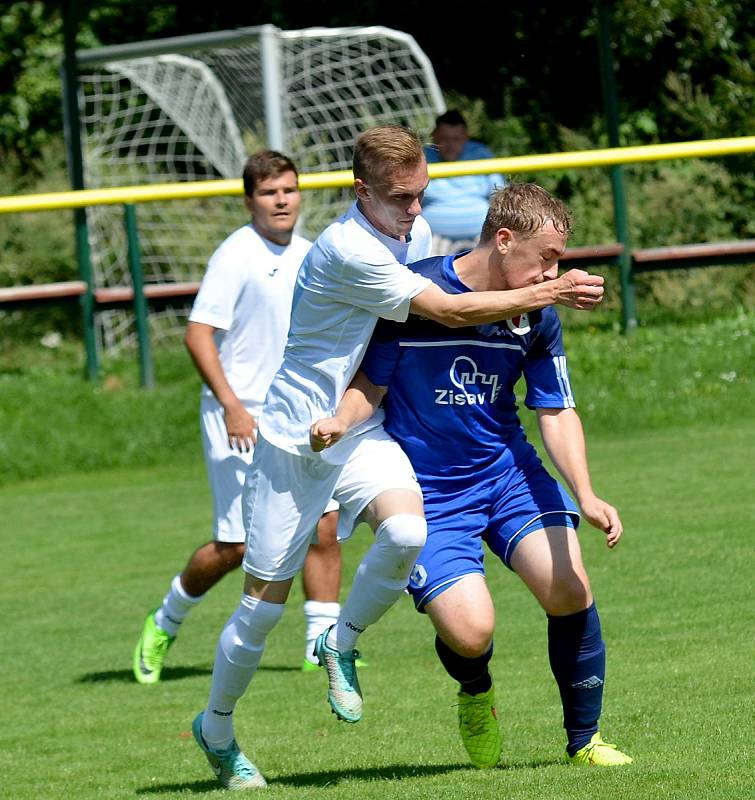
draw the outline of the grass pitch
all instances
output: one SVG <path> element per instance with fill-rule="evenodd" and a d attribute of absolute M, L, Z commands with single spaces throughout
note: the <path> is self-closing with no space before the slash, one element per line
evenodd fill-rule
<path fill-rule="evenodd" d="M 608 552 L 598 532 L 583 527 L 581 538 L 609 649 L 602 732 L 636 758 L 633 766 L 617 769 L 579 769 L 563 764 L 564 743 L 557 689 L 548 669 L 544 616 L 515 576 L 488 558 L 488 568 L 498 614 L 495 657 L 492 664 L 505 743 L 501 768 L 482 772 L 469 768 L 456 729 L 455 688 L 436 661 L 430 625 L 405 598 L 360 641 L 369 666 L 360 673 L 366 701 L 364 721 L 354 727 L 336 722 L 326 703 L 324 674 L 299 672 L 304 642 L 299 585 L 280 624 L 273 632 L 259 672 L 235 714 L 239 742 L 269 780 L 268 798 L 524 798 L 743 798 L 753 796 L 753 675 L 752 532 L 755 522 L 751 469 L 755 424 L 751 416 L 737 422 L 589 437 L 595 489 L 621 509 L 627 534 L 615 552 Z M 3 612 L 0 750 L 0 796 L 9 800 L 221 797 L 190 732 L 191 719 L 206 703 L 216 638 L 239 596 L 241 573 L 227 577 L 190 616 L 169 655 L 163 681 L 155 687 L 139 686 L 130 675 L 131 655 L 146 611 L 155 606 L 193 548 L 208 538 L 211 506 L 200 461 L 181 461 L 172 465 L 68 475 L 16 484 L 1 488 L 3 581 L 0 591 Z M 345 587 L 370 538 L 362 529 L 345 548 Z"/>

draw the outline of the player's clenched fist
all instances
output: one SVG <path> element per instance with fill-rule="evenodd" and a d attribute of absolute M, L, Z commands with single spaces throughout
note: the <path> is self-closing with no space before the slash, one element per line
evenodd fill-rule
<path fill-rule="evenodd" d="M 589 310 L 595 307 L 602 301 L 604 293 L 604 280 L 602 276 L 594 275 L 580 269 L 571 269 L 555 280 L 556 288 L 556 303 L 580 310 Z"/>

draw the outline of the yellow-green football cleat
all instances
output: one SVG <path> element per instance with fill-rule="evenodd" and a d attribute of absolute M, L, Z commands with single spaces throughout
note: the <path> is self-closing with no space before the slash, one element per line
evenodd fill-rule
<path fill-rule="evenodd" d="M 458 711 L 459 729 L 464 746 L 474 766 L 481 768 L 492 768 L 498 764 L 501 756 L 502 740 L 496 713 L 494 689 L 492 685 L 488 691 L 477 695 L 472 695 L 462 692 L 458 694 L 459 702 Z"/>
<path fill-rule="evenodd" d="M 145 621 L 141 636 L 134 652 L 133 661 L 133 672 L 137 681 L 142 684 L 154 684 L 159 681 L 166 653 L 175 639 L 156 625 L 155 620 L 156 609 L 149 613 Z"/>
<path fill-rule="evenodd" d="M 209 747 L 202 734 L 201 726 L 204 712 L 200 712 L 193 721 L 192 732 L 196 742 L 204 753 L 213 772 L 218 781 L 226 788 L 230 790 L 243 790 L 267 787 L 267 783 L 257 768 L 240 750 L 234 738 L 228 749 L 224 750 L 217 750 Z"/>
<path fill-rule="evenodd" d="M 599 731 L 594 734 L 589 743 L 580 749 L 568 759 L 573 764 L 589 766 L 619 766 L 633 763 L 633 758 L 618 750 L 616 745 L 603 741 Z"/>

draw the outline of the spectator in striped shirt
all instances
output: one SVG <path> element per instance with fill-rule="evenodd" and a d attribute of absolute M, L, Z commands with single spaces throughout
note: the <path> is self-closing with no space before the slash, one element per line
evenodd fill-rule
<path fill-rule="evenodd" d="M 433 234 L 433 252 L 439 255 L 458 252 L 475 246 L 488 210 L 490 198 L 494 191 L 505 186 L 505 180 L 501 174 L 482 174 L 432 179 L 423 199 L 423 215 L 429 223 Z M 458 110 L 449 110 L 437 117 L 432 136 L 433 144 L 424 146 L 427 164 L 494 158 L 492 151 L 483 143 L 469 138 L 466 121 Z"/>

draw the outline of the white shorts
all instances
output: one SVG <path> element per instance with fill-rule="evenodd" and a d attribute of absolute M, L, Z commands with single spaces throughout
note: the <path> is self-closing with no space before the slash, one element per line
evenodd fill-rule
<path fill-rule="evenodd" d="M 245 542 L 245 531 L 243 521 L 241 497 L 247 470 L 253 459 L 253 449 L 246 453 L 230 448 L 222 407 L 214 397 L 202 396 L 200 402 L 200 427 L 203 446 L 213 504 L 213 536 L 216 541 L 232 543 Z M 338 510 L 338 503 L 331 499 L 326 506 L 324 513 Z M 253 413 L 251 408 L 247 407 L 248 413 Z"/>
<path fill-rule="evenodd" d="M 414 471 L 407 457 L 396 442 L 380 426 L 357 436 L 354 448 L 345 465 L 326 463 L 320 454 L 292 454 L 277 448 L 259 436 L 254 461 L 248 472 L 243 494 L 243 507 L 247 537 L 243 567 L 246 572 L 266 581 L 281 581 L 295 576 L 302 568 L 313 529 L 331 497 L 339 503 L 338 539 L 348 538 L 366 506 L 382 492 L 392 489 L 408 489 L 422 496 Z"/>

